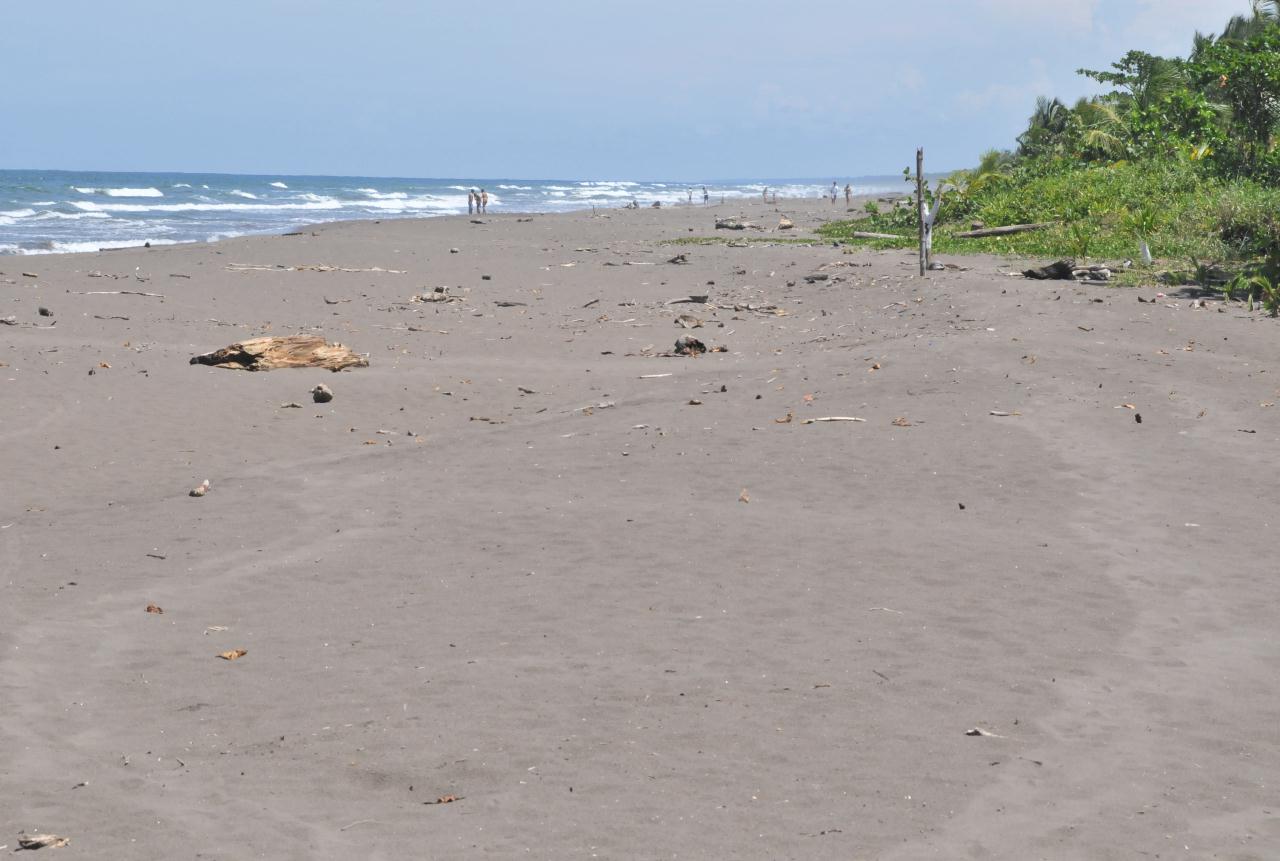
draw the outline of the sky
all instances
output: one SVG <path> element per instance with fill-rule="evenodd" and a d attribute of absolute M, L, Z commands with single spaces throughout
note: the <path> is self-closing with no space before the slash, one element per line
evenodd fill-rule
<path fill-rule="evenodd" d="M 627 0 L 449 0 L 64 0 L 42 3 L 8 1 L 0 41 L 0 168 L 484 178 L 696 180 L 883 175 L 901 172 L 925 146 L 927 171 L 973 166 L 986 148 L 1011 148 L 1040 94 L 1071 100 L 1098 90 L 1075 69 L 1104 67 L 1130 49 L 1185 57 L 1195 30 L 1218 33 L 1231 15 L 1248 12 L 1248 0 L 917 0 L 913 3 L 854 0 Z"/>

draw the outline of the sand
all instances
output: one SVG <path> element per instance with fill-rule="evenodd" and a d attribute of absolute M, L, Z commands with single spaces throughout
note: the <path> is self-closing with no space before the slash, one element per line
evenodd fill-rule
<path fill-rule="evenodd" d="M 774 206 L 733 203 L 717 207 L 333 224 L 282 236 L 73 256 L 0 259 L 0 351 L 0 844 L 14 848 L 20 830 L 70 836 L 56 858 L 157 858 L 1262 859 L 1280 856 L 1277 514 L 1280 324 L 1237 305 L 1191 309 L 1189 295 L 1013 278 L 1022 262 L 976 257 L 920 280 L 913 254 L 779 243 Z M 188 364 L 189 358 L 249 336 L 317 332 L 369 355 L 369 368 L 248 373 Z M 742 213 L 770 229 L 733 236 L 748 246 L 663 244 L 674 238 L 715 236 L 714 217 Z M 800 237 L 844 209 L 820 202 L 783 201 Z M 683 334 L 728 351 L 694 358 L 663 356 Z M 445 285 L 459 302 L 407 303 Z M 698 330 L 676 328 L 678 313 L 706 320 Z M 315 405 L 309 391 L 323 382 L 335 399 Z M 665 301 L 708 293 L 714 307 Z"/>

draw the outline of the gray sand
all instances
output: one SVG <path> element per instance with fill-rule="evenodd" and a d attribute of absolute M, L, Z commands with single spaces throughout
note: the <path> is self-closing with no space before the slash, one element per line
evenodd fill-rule
<path fill-rule="evenodd" d="M 1280 856 L 1277 521 L 1280 325 L 1235 306 L 1192 311 L 1184 297 L 1009 278 L 1017 264 L 981 257 L 920 281 L 912 254 L 773 244 L 778 232 L 746 233 L 750 247 L 660 245 L 660 239 L 711 235 L 714 215 L 745 213 L 771 228 L 779 214 L 756 203 L 634 212 L 340 224 L 288 236 L 78 256 L 0 259 L 0 311 L 23 324 L 0 328 L 0 846 L 24 829 L 70 836 L 56 858 L 429 858 L 996 859 L 1269 858 Z M 250 373 L 188 365 L 188 358 L 252 335 L 317 332 L 371 355 L 368 369 Z M 827 203 L 785 201 L 799 235 L 837 212 Z M 683 334 L 729 350 L 696 358 L 659 357 Z M 403 270 L 407 272 L 227 271 L 230 263 Z M 409 296 L 444 284 L 463 302 L 406 305 Z M 717 307 L 662 302 L 705 292 Z M 703 329 L 676 328 L 682 312 L 705 319 Z M 311 403 L 316 384 L 332 387 L 332 403 Z M 116 289 L 165 295 L 79 295 Z M 826 415 L 867 421 L 803 424 Z"/>

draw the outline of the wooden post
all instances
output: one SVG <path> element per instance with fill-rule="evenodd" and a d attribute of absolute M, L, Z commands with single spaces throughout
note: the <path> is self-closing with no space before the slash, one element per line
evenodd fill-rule
<path fill-rule="evenodd" d="M 926 230 L 927 204 L 924 197 L 923 162 L 924 158 L 924 148 L 918 148 L 916 156 L 917 204 L 919 216 L 919 260 L 920 276 L 925 276 L 927 264 L 926 255 Z"/>

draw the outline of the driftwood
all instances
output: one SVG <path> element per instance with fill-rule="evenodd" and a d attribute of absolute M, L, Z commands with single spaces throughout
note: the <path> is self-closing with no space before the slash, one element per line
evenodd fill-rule
<path fill-rule="evenodd" d="M 312 335 L 264 337 L 249 339 L 212 352 L 192 357 L 189 363 L 253 371 L 261 371 L 284 368 L 325 368 L 335 372 L 350 367 L 366 367 L 369 363 L 367 358 L 355 353 L 342 344 L 326 342 L 323 337 Z"/>
<path fill-rule="evenodd" d="M 893 240 L 904 239 L 907 238 L 899 235 L 883 233 L 862 231 L 854 231 L 848 234 L 850 238 L 863 239 L 891 239 Z"/>
<path fill-rule="evenodd" d="M 736 217 L 717 219 L 715 223 L 715 229 L 742 230 L 749 228 L 759 230 L 759 226 L 749 221 Z"/>
<path fill-rule="evenodd" d="M 973 230 L 953 234 L 955 238 L 978 238 L 1007 235 L 1043 229 L 1052 226 L 1055 222 L 1023 224 Z"/>

